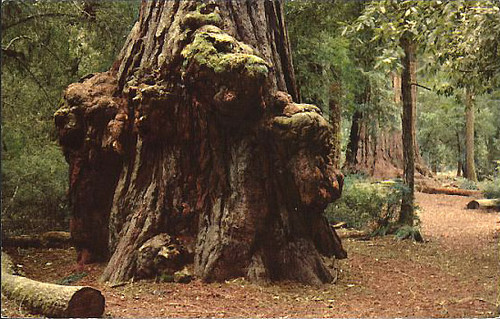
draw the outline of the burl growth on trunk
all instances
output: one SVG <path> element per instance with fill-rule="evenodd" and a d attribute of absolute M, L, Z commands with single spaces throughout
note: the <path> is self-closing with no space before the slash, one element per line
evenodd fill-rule
<path fill-rule="evenodd" d="M 112 71 L 94 75 L 67 88 L 63 104 L 55 116 L 61 144 L 70 166 L 70 192 L 73 208 L 72 235 L 79 252 L 89 254 L 93 260 L 111 258 L 101 279 L 113 282 L 172 273 L 190 265 L 195 275 L 206 281 L 218 281 L 241 276 L 254 281 L 292 280 L 312 284 L 332 282 L 332 259 L 347 257 L 338 237 L 323 215 L 326 205 L 340 196 L 343 178 L 333 158 L 334 137 L 330 126 L 316 106 L 294 103 L 288 93 L 293 75 L 283 75 L 290 70 L 289 50 L 279 2 L 242 2 L 148 1 L 143 3 L 140 17 Z"/>

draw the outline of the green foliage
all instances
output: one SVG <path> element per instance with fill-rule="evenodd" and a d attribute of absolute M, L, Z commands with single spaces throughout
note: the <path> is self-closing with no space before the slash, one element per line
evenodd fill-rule
<path fill-rule="evenodd" d="M 465 178 L 457 177 L 458 185 L 458 186 L 460 189 L 473 190 L 478 190 L 478 186 L 476 182 L 469 180 Z"/>
<path fill-rule="evenodd" d="M 467 87 L 477 94 L 489 91 L 500 84 L 499 80 L 500 68 L 500 54 L 497 49 L 500 41 L 500 11 L 498 1 L 446 1 L 440 5 L 440 15 L 428 37 L 427 42 L 433 44 L 427 49 L 434 55 L 434 60 L 429 62 L 428 68 L 449 74 L 455 87 L 460 88 Z"/>
<path fill-rule="evenodd" d="M 464 155 L 464 136 L 465 132 L 464 113 L 464 106 L 455 99 L 451 97 L 440 95 L 434 92 L 421 90 L 418 96 L 418 129 L 417 136 L 422 155 L 427 164 L 437 169 L 447 169 L 456 168 L 457 163 Z"/>
<path fill-rule="evenodd" d="M 301 93 L 302 100 L 319 106 L 328 117 L 330 113 L 329 103 L 333 101 L 340 104 L 344 107 L 352 107 L 354 98 L 362 89 L 359 85 L 362 75 L 361 70 L 357 65 L 351 46 L 350 39 L 346 38 L 341 35 L 344 24 L 356 17 L 362 7 L 361 3 L 345 1 L 289 1 L 284 4 L 288 31 L 292 48 L 292 53 L 296 74 L 297 84 Z"/>
<path fill-rule="evenodd" d="M 400 125 L 400 116 L 398 108 L 393 101 L 392 84 L 390 78 L 384 71 L 374 69 L 375 58 L 378 44 L 368 41 L 374 34 L 369 30 L 352 35 L 344 32 L 346 26 L 353 24 L 368 3 L 363 1 L 287 1 L 285 5 L 286 21 L 292 47 L 292 52 L 297 82 L 303 101 L 319 106 L 322 110 L 324 115 L 329 117 L 332 105 L 342 110 L 342 120 L 341 149 L 345 150 L 348 142 L 350 123 L 354 112 L 358 111 L 368 115 L 364 118 L 368 123 L 369 134 L 375 136 L 381 127 L 395 127 Z"/>
<path fill-rule="evenodd" d="M 403 194 L 409 190 L 401 184 L 401 181 L 396 181 L 380 183 L 371 183 L 367 180 L 357 175 L 347 175 L 345 181 L 342 196 L 339 200 L 329 205 L 326 210 L 326 216 L 330 222 L 346 222 L 347 226 L 359 229 L 368 228 L 372 230 L 374 235 L 385 235 L 391 230 L 398 217 L 401 206 L 401 199 Z"/>
<path fill-rule="evenodd" d="M 455 96 L 447 96 L 428 91 L 420 90 L 418 98 L 418 108 L 419 112 L 417 137 L 423 157 L 428 164 L 441 170 L 456 170 L 457 162 L 465 159 L 465 127 L 464 118 L 465 110 L 462 99 Z M 500 95 L 500 91 L 495 91 L 490 94 L 484 94 L 476 97 L 475 102 L 477 108 L 475 126 L 475 161 L 479 179 L 489 178 L 494 174 L 495 166 L 495 159 L 500 158 L 500 126 L 498 122 L 500 115 L 500 108 L 498 108 L 498 102 Z M 435 79 L 429 83 L 437 83 L 444 79 Z M 441 73 L 434 76 L 442 76 Z"/>
<path fill-rule="evenodd" d="M 69 210 L 66 196 L 68 168 L 57 142 L 52 116 L 57 108 L 63 89 L 69 84 L 90 73 L 104 71 L 109 68 L 122 45 L 137 16 L 138 2 L 115 2 L 77 1 L 65 2 L 43 1 L 30 2 L 2 0 L 2 84 L 1 88 L 2 106 L 2 217 L 3 232 L 15 233 L 66 228 Z"/>
<path fill-rule="evenodd" d="M 495 176 L 492 180 L 488 180 L 481 183 L 481 186 L 480 186 L 483 191 L 485 197 L 491 199 L 496 199 L 500 198 L 500 175 Z M 500 168 L 500 163 L 499 166 Z"/>
<path fill-rule="evenodd" d="M 399 240 L 410 239 L 416 242 L 423 242 L 423 238 L 420 232 L 419 227 L 405 225 L 399 228 L 398 228 L 396 232 L 395 233 L 395 237 Z"/>
<path fill-rule="evenodd" d="M 75 283 L 79 281 L 88 275 L 86 272 L 78 272 L 67 276 L 58 281 L 57 284 L 62 285 L 70 285 Z"/>
<path fill-rule="evenodd" d="M 67 178 L 67 165 L 56 142 L 51 142 L 44 145 L 37 144 L 26 146 L 17 150 L 18 154 L 13 153 L 11 157 L 9 152 L 3 152 L 2 165 L 2 223 L 5 230 L 11 233 L 18 234 L 26 230 L 37 231 L 44 231 L 48 229 L 59 229 L 67 224 L 68 205 L 66 200 Z"/>

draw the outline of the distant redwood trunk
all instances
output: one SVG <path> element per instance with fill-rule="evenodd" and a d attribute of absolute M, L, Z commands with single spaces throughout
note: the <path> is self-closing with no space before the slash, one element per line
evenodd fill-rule
<path fill-rule="evenodd" d="M 155 266 L 157 256 L 144 256 L 144 245 L 164 241 L 173 243 L 160 249 L 163 257 L 183 253 L 185 258 L 176 260 L 171 266 L 180 268 L 194 260 L 194 273 L 205 281 L 217 281 L 243 276 L 253 281 L 290 280 L 313 284 L 333 281 L 329 259 L 347 257 L 339 239 L 322 214 L 326 205 L 340 196 L 343 179 L 337 168 L 333 146 L 336 142 L 331 128 L 315 106 L 292 103 L 297 95 L 284 19 L 280 1 L 146 1 L 142 3 L 139 20 L 131 32 L 113 70 L 67 87 L 64 104 L 56 114 L 61 143 L 69 161 L 74 182 L 71 191 L 76 222 L 72 230 L 79 249 L 92 255 L 97 254 L 94 234 L 109 232 L 109 247 L 112 255 L 101 279 L 116 282 L 151 273 L 142 270 L 143 258 L 150 258 Z M 98 201 L 92 197 L 98 187 L 103 195 Z M 90 205 L 94 210 L 81 210 L 82 205 Z"/>
<path fill-rule="evenodd" d="M 378 123 L 374 117 L 359 111 L 355 111 L 352 117 L 352 121 L 350 135 L 346 153 L 346 160 L 343 168 L 347 171 L 357 173 L 363 173 L 378 178 L 390 178 L 403 176 L 403 152 L 402 133 L 401 128 L 396 128 Z M 415 169 L 417 173 L 423 176 L 431 177 L 432 173 L 425 163 L 418 150 L 418 144 L 414 135 L 414 145 Z M 394 101 L 397 105 L 401 105 L 401 76 L 394 73 L 391 75 L 393 85 Z M 370 97 L 368 87 L 358 101 L 359 104 L 370 103 Z"/>

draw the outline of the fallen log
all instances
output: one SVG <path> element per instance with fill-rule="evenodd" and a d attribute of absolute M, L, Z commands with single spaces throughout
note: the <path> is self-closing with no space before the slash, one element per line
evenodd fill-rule
<path fill-rule="evenodd" d="M 500 210 L 500 199 L 478 199 L 470 201 L 467 205 L 467 209 L 472 209 L 487 208 L 491 208 Z"/>
<path fill-rule="evenodd" d="M 9 247 L 32 248 L 66 248 L 71 246 L 71 236 L 69 232 L 59 231 L 49 231 L 51 232 L 46 232 L 39 235 L 27 235 L 11 236 L 2 238 L 2 247 Z"/>
<path fill-rule="evenodd" d="M 471 190 L 452 188 L 444 188 L 425 186 L 421 186 L 423 187 L 417 187 L 417 191 L 419 191 L 423 193 L 434 194 L 454 195 L 461 196 L 481 196 L 481 192 L 477 190 Z"/>
<path fill-rule="evenodd" d="M 9 256 L 2 252 L 1 281 L 1 290 L 3 295 L 17 302 L 22 306 L 34 313 L 50 317 L 99 317 L 103 315 L 105 304 L 105 299 L 99 290 L 90 287 L 76 286 L 66 286 L 36 281 L 20 276 L 14 275 L 14 268 Z"/>

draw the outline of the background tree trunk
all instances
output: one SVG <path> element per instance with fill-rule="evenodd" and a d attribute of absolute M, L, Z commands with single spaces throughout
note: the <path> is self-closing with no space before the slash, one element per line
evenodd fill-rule
<path fill-rule="evenodd" d="M 414 186 L 415 158 L 415 126 L 416 104 L 416 86 L 411 84 L 416 82 L 416 45 L 410 34 L 404 34 L 401 39 L 400 43 L 405 53 L 402 59 L 403 69 L 401 79 L 401 89 L 403 105 L 402 124 L 403 155 L 404 163 L 404 182 L 408 189 L 408 193 L 403 196 L 399 223 L 407 225 L 413 225 L 414 219 Z"/>
<path fill-rule="evenodd" d="M 345 168 L 351 171 L 355 170 L 355 168 L 358 162 L 357 158 L 359 146 L 361 132 L 362 112 L 358 111 L 355 111 L 352 118 L 351 128 L 348 142 L 346 152 L 346 157 Z"/>
<path fill-rule="evenodd" d="M 474 137 L 474 125 L 475 119 L 474 100 L 474 96 L 470 89 L 466 88 L 465 93 L 466 119 L 466 131 L 465 135 L 466 145 L 466 169 L 464 173 L 466 178 L 472 181 L 477 182 L 477 178 L 475 166 Z"/>
<path fill-rule="evenodd" d="M 459 132 L 456 132 L 457 142 L 457 172 L 456 176 L 459 177 L 463 176 L 462 175 L 462 169 L 463 165 L 462 160 L 462 146 L 460 140 L 460 136 Z"/>
<path fill-rule="evenodd" d="M 378 178 L 388 178 L 401 177 L 403 174 L 403 159 L 402 134 L 400 129 L 388 127 L 386 125 L 378 123 L 375 119 L 365 116 L 359 111 L 355 111 L 353 115 L 350 134 L 346 154 L 346 160 L 343 168 L 348 171 L 353 172 L 360 172 Z M 425 163 L 418 150 L 418 144 L 415 138 L 414 142 L 415 148 L 415 169 L 417 173 L 423 176 L 432 176 L 432 173 Z M 390 74 L 392 78 L 394 97 L 394 101 L 398 106 L 401 102 L 401 76 L 395 73 Z M 370 98 L 369 87 L 367 87 L 363 96 L 359 98 L 358 104 L 369 103 Z"/>
<path fill-rule="evenodd" d="M 109 239 L 112 256 L 103 274 L 102 280 L 117 282 L 139 276 L 137 261 L 143 244 L 154 237 L 169 238 L 184 255 L 176 266 L 181 267 L 194 260 L 194 273 L 205 281 L 221 280 L 243 276 L 255 281 L 288 279 L 313 284 L 333 281 L 329 259 L 347 257 L 338 238 L 322 214 L 326 205 L 340 195 L 343 177 L 336 169 L 334 152 L 335 138 L 331 128 L 315 106 L 294 104 L 291 98 L 297 96 L 287 35 L 280 1 L 207 1 L 144 1 L 141 7 L 140 16 L 111 72 L 99 75 L 67 89 L 64 104 L 59 112 L 58 125 L 62 143 L 71 163 L 90 156 L 90 152 L 74 153 L 72 145 L 90 143 L 101 151 L 118 155 L 120 172 L 114 181 L 113 199 L 109 201 Z M 94 123 L 92 119 L 73 115 L 79 112 L 85 114 L 92 109 L 106 109 L 110 115 Z M 87 132 L 65 143 L 72 126 L 88 126 Z M 116 82 L 115 91 L 104 92 L 98 88 L 108 75 Z M 101 162 L 92 166 L 97 172 L 107 168 Z M 100 132 L 95 139 L 87 139 L 90 130 Z M 99 101 L 85 103 L 97 96 Z"/>
<path fill-rule="evenodd" d="M 340 163 L 341 153 L 342 128 L 342 106 L 336 98 L 332 98 L 329 102 L 330 114 L 330 123 L 332 126 L 332 133 L 334 137 L 334 161 L 337 165 Z"/>

